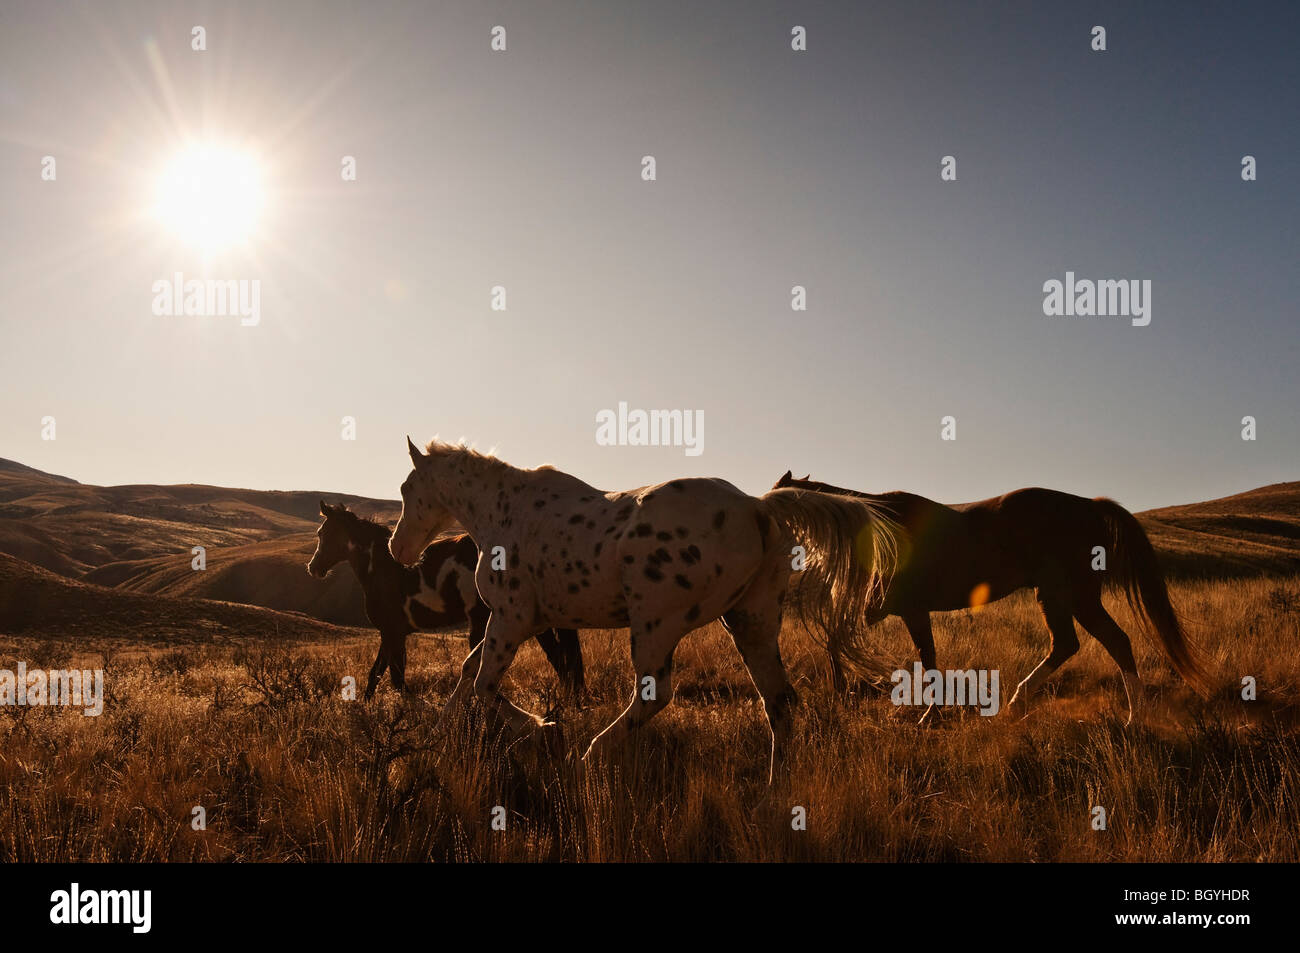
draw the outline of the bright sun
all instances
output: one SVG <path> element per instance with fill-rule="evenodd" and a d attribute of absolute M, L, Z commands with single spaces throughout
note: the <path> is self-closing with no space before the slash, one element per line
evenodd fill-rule
<path fill-rule="evenodd" d="M 250 239 L 262 206 L 261 182 L 256 160 L 246 152 L 215 144 L 198 144 L 188 147 L 173 157 L 162 169 L 157 184 L 154 209 L 155 218 L 183 241 L 207 250 L 215 250 Z"/>

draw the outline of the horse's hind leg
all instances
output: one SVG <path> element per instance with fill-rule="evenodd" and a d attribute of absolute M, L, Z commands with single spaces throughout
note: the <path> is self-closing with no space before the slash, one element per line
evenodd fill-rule
<path fill-rule="evenodd" d="M 1132 724 L 1135 718 L 1140 716 L 1144 700 L 1144 689 L 1138 674 L 1130 639 L 1104 608 L 1098 596 L 1094 596 L 1074 611 L 1075 616 L 1085 629 L 1097 639 L 1120 668 L 1124 684 L 1129 707 L 1128 724 Z"/>
<path fill-rule="evenodd" d="M 769 785 L 779 775 L 783 774 L 793 718 L 791 709 L 799 698 L 790 682 L 780 654 L 779 637 L 781 626 L 781 611 L 777 600 L 769 596 L 761 600 L 745 601 L 729 610 L 722 617 L 722 622 L 731 635 L 754 684 L 763 701 L 772 737 L 771 757 L 769 768 Z"/>
<path fill-rule="evenodd" d="M 1057 668 L 1077 652 L 1079 645 L 1068 598 L 1058 591 L 1039 587 L 1038 600 L 1051 635 L 1051 652 L 1018 686 L 1007 708 L 1008 712 L 1014 712 L 1020 707 L 1027 707 L 1030 697 Z"/>
<path fill-rule="evenodd" d="M 595 737 L 583 757 L 586 761 L 605 755 L 617 747 L 636 729 L 669 704 L 674 694 L 672 675 L 674 650 L 688 629 L 686 624 L 674 626 L 664 619 L 633 620 L 631 635 L 631 653 L 636 680 L 631 701 L 619 717 Z"/>

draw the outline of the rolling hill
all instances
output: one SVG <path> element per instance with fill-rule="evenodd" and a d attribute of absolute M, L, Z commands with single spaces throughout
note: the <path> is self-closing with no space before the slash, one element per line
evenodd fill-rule
<path fill-rule="evenodd" d="M 82 577 L 84 581 L 129 592 L 211 598 L 262 606 L 278 610 L 302 612 L 328 622 L 349 625 L 369 625 L 364 612 L 361 591 L 350 568 L 342 564 L 324 580 L 311 577 L 304 569 L 317 544 L 314 531 L 296 532 L 286 536 L 209 551 L 206 571 L 193 571 L 188 554 L 153 557 L 148 559 L 114 562 L 90 571 Z"/>
<path fill-rule="evenodd" d="M 347 566 L 323 581 L 312 579 L 304 568 L 315 546 L 319 499 L 344 503 L 363 514 L 394 523 L 401 509 L 398 502 L 316 491 L 261 491 L 198 485 L 97 487 L 0 459 L 0 552 L 72 579 L 143 595 L 162 594 L 241 603 L 304 613 L 334 624 L 367 625 L 360 590 Z M 191 547 L 206 547 L 207 571 L 191 570 Z"/>
<path fill-rule="evenodd" d="M 1211 501 L 1144 511 L 1138 515 L 1170 575 L 1234 578 L 1265 574 L 1279 575 L 1300 573 L 1300 481 L 1275 484 Z"/>
<path fill-rule="evenodd" d="M 11 556 L 0 554 L 0 632 L 7 634 L 35 633 L 42 637 L 91 637 L 98 641 L 120 639 L 126 642 L 160 642 L 209 640 L 221 637 L 255 639 L 321 638 L 365 634 L 358 630 L 335 626 L 298 613 L 279 612 L 257 606 L 167 595 L 140 594 L 105 588 L 69 579 Z"/>

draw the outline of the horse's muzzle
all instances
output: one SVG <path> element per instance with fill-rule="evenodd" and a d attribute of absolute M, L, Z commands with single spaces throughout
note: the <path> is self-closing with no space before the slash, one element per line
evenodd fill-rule
<path fill-rule="evenodd" d="M 391 556 L 400 564 L 404 566 L 413 565 L 418 559 L 418 554 L 414 555 L 410 555 L 407 551 L 407 547 L 397 543 L 395 539 L 390 539 L 388 548 Z"/>

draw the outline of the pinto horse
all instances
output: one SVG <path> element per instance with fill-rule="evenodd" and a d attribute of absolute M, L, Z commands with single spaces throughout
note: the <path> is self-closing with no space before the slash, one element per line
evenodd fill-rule
<path fill-rule="evenodd" d="M 1152 629 L 1176 671 L 1203 696 L 1209 681 L 1173 610 L 1155 551 L 1137 519 L 1120 505 L 1106 498 L 1089 499 L 1043 488 L 1021 489 L 996 498 L 951 507 L 905 491 L 869 495 L 794 476 L 788 470 L 776 483 L 775 488 L 800 488 L 848 495 L 867 500 L 901 526 L 899 552 L 882 601 L 866 614 L 868 626 L 894 614 L 902 617 L 926 669 L 937 668 L 929 613 L 981 606 L 1032 586 L 1052 639 L 1049 655 L 1017 686 L 1008 710 L 1024 706 L 1037 688 L 1080 647 L 1074 625 L 1075 619 L 1098 640 L 1121 670 L 1129 707 L 1129 723 L 1140 711 L 1144 697 L 1129 638 L 1104 608 L 1100 597 L 1105 584 L 1123 590 L 1135 614 Z M 836 688 L 845 686 L 841 653 L 857 663 L 863 660 L 854 641 L 828 643 Z M 1107 571 L 1097 571 L 1097 546 L 1105 552 Z"/>
<path fill-rule="evenodd" d="M 548 627 L 629 628 L 636 685 L 625 711 L 592 741 L 583 759 L 602 756 L 672 701 L 673 650 L 687 633 L 718 618 L 729 632 L 762 699 L 772 738 L 768 781 L 780 770 L 796 697 L 781 658 L 778 641 L 795 542 L 807 549 L 809 590 L 803 605 L 832 627 L 857 623 L 875 585 L 877 559 L 884 561 L 892 547 L 892 534 L 871 502 L 797 488 L 778 489 L 757 500 L 721 479 L 684 479 L 622 492 L 605 492 L 547 466 L 526 471 L 467 448 L 432 441 L 423 453 L 407 439 L 413 469 L 401 487 L 403 511 L 389 543 L 393 557 L 409 564 L 452 519 L 464 526 L 481 550 L 475 579 L 481 596 L 491 610 L 484 641 L 465 661 L 447 711 L 472 692 L 517 734 L 544 723 L 501 696 L 499 685 L 520 644 Z"/>
<path fill-rule="evenodd" d="M 389 528 L 354 514 L 343 505 L 331 506 L 321 500 L 320 511 L 324 519 L 317 532 L 318 546 L 306 568 L 311 575 L 323 579 L 338 562 L 348 561 L 363 589 L 367 616 L 380 631 L 380 649 L 369 675 L 365 698 L 370 699 L 386 667 L 395 690 L 405 690 L 406 640 L 411 632 L 468 623 L 471 648 L 481 644 L 490 611 L 480 599 L 473 580 L 479 551 L 466 533 L 436 541 L 425 549 L 417 566 L 408 569 L 395 561 L 388 550 Z M 536 635 L 541 647 L 569 693 L 577 698 L 584 690 L 583 662 L 577 633 L 573 629 L 547 630 Z"/>

